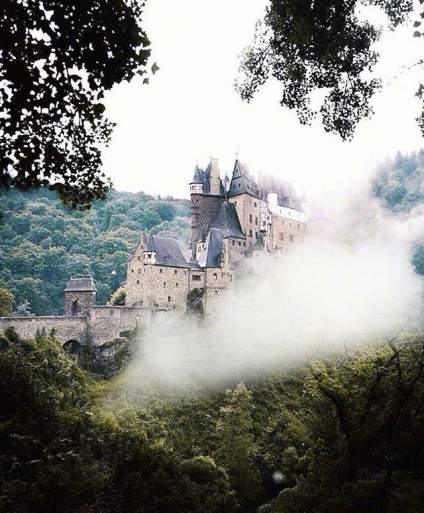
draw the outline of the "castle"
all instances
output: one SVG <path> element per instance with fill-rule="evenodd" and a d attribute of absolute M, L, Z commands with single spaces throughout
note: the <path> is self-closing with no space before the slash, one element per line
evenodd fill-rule
<path fill-rule="evenodd" d="M 84 348 L 91 348 L 97 361 L 113 358 L 124 334 L 132 330 L 149 325 L 170 310 L 185 311 L 191 292 L 201 303 L 202 311 L 212 312 L 214 300 L 235 283 L 243 266 L 261 253 L 283 254 L 293 245 L 304 240 L 308 218 L 305 204 L 294 193 L 290 185 L 276 178 L 261 176 L 256 181 L 240 161 L 236 160 L 231 178 L 221 178 L 217 159 L 212 159 L 205 171 L 196 166 L 190 189 L 192 215 L 190 244 L 185 255 L 176 240 L 143 233 L 135 250 L 129 259 L 125 286 L 126 296 L 125 305 L 96 305 L 96 288 L 92 277 L 72 277 L 64 290 L 64 316 L 0 317 L 0 332 L 11 326 L 24 338 L 34 337 L 39 330 L 55 330 L 57 338 L 77 358 L 84 352 Z"/>
<path fill-rule="evenodd" d="M 158 236 L 142 234 L 140 241 L 128 263 L 126 286 L 126 305 L 153 306 L 161 308 L 185 310 L 189 293 L 196 289 L 202 291 L 206 310 L 223 291 L 232 287 L 238 276 L 238 270 L 246 260 L 260 252 L 283 254 L 294 244 L 304 240 L 308 218 L 305 204 L 293 191 L 292 187 L 281 180 L 267 176 L 260 176 L 256 181 L 246 167 L 237 159 L 234 165 L 231 180 L 226 176 L 222 179 L 217 159 L 212 159 L 205 170 L 195 167 L 194 175 L 189 185 L 192 215 L 191 220 L 191 236 L 189 253 L 186 257 L 175 240 Z"/>

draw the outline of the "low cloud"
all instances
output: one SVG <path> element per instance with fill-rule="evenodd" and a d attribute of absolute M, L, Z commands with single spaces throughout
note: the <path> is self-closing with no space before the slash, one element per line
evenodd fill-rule
<path fill-rule="evenodd" d="M 140 339 L 140 349 L 127 374 L 127 381 L 142 387 L 146 379 L 165 386 L 182 390 L 197 383 L 208 385 L 263 373 L 271 367 L 288 365 L 317 356 L 323 352 L 357 347 L 361 344 L 395 335 L 401 331 L 416 329 L 421 325 L 423 306 L 423 283 L 412 267 L 410 256 L 411 241 L 417 238 L 423 219 L 421 211 L 402 219 L 390 217 L 363 194 L 345 201 L 337 212 L 333 212 L 331 227 L 325 238 L 321 236 L 318 223 L 315 230 L 312 222 L 310 233 L 305 243 L 292 249 L 289 254 L 279 258 L 265 255 L 255 262 L 255 276 L 225 295 L 217 302 L 214 314 L 202 323 L 172 313 L 147 330 Z"/>

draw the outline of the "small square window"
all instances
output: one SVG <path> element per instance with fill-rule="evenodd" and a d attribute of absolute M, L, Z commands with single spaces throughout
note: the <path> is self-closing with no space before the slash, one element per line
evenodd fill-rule
<path fill-rule="evenodd" d="M 171 296 L 168 296 L 168 303 L 172 302 L 171 301 Z"/>
<path fill-rule="evenodd" d="M 174 272 L 174 274 L 177 274 L 177 269 L 175 269 Z"/>
<path fill-rule="evenodd" d="M 163 286 L 166 287 L 166 282 L 165 283 L 164 281 Z"/>
<path fill-rule="evenodd" d="M 163 273 L 163 269 L 162 268 L 158 271 L 161 273 Z"/>

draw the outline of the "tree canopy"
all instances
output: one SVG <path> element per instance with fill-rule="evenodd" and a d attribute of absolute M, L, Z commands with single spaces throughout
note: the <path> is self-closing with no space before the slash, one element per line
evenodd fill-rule
<path fill-rule="evenodd" d="M 65 202 L 72 206 L 88 206 L 93 199 L 105 197 L 109 183 L 101 169 L 101 151 L 109 142 L 113 125 L 104 115 L 105 108 L 102 102 L 105 91 L 124 80 L 129 80 L 137 73 L 147 77 L 147 62 L 150 55 L 149 41 L 141 25 L 141 17 L 144 5 L 144 0 L 95 0 L 88 3 L 82 0 L 3 0 L 0 7 L 0 102 L 2 109 L 0 120 L 0 186 L 28 188 L 42 185 L 54 188 Z"/>
<path fill-rule="evenodd" d="M 104 201 L 95 201 L 89 211 L 81 212 L 64 206 L 55 192 L 43 187 L 37 190 L 23 192 L 16 189 L 0 192 L 0 252 L 1 256 L 0 277 L 0 288 L 5 287 L 13 293 L 15 301 L 14 312 L 21 303 L 28 301 L 32 312 L 39 315 L 46 315 L 63 312 L 63 290 L 71 275 L 92 275 L 96 280 L 98 303 L 105 304 L 113 293 L 125 279 L 128 257 L 135 248 L 142 230 L 177 238 L 186 244 L 189 236 L 189 201 L 170 198 L 160 200 L 143 193 L 128 193 L 111 190 Z"/>
<path fill-rule="evenodd" d="M 281 86 L 281 105 L 295 110 L 301 123 L 309 124 L 315 117 L 319 117 L 326 131 L 338 134 L 344 139 L 351 138 L 359 121 L 373 113 L 371 102 L 372 97 L 383 85 L 374 71 L 379 55 L 376 46 L 382 32 L 378 26 L 367 17 L 363 8 L 371 5 L 381 8 L 387 16 L 386 26 L 391 30 L 406 22 L 413 9 L 413 0 L 339 0 L 323 1 L 301 0 L 271 0 L 263 20 L 258 24 L 254 44 L 245 50 L 241 65 L 241 73 L 237 86 L 242 98 L 250 101 L 261 86 L 269 79 L 276 79 Z M 319 90 L 319 108 L 313 106 L 312 97 Z M 421 32 L 417 29 L 413 35 L 420 36 Z M 419 27 L 422 21 L 416 21 L 414 26 Z"/>
<path fill-rule="evenodd" d="M 0 339 L 0 488 L 0 510 L 21 513 L 69 513 L 88 511 L 95 513 L 222 513 L 250 512 L 266 513 L 358 513 L 398 513 L 422 511 L 424 504 L 422 435 L 424 427 L 424 348 L 422 336 L 414 336 L 369 346 L 361 352 L 331 356 L 291 370 L 275 369 L 266 376 L 245 380 L 245 384 L 229 383 L 224 387 L 181 395 L 160 390 L 144 376 L 140 395 L 140 383 L 119 378 L 111 381 L 98 381 L 78 367 L 53 336 L 40 333 L 32 340 L 22 340 L 9 328 Z"/>

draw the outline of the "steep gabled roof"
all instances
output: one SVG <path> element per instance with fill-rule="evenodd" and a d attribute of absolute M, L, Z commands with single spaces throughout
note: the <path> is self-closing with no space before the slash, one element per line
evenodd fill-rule
<path fill-rule="evenodd" d="M 231 237 L 245 239 L 245 236 L 242 230 L 241 226 L 235 206 L 229 202 L 223 202 L 219 211 L 218 215 L 212 223 L 211 227 L 220 229 L 224 237 Z"/>
<path fill-rule="evenodd" d="M 190 266 L 184 257 L 180 248 L 176 240 L 168 238 L 157 236 L 150 234 L 147 243 L 145 251 L 156 252 L 156 264 L 159 265 L 174 267 L 180 267 L 189 268 Z"/>
<path fill-rule="evenodd" d="M 94 281 L 92 277 L 88 276 L 89 277 L 71 277 L 65 289 L 65 292 L 86 292 L 84 291 L 97 292 Z"/>
<path fill-rule="evenodd" d="M 203 183 L 204 177 L 204 171 L 196 164 L 193 178 L 191 182 L 192 183 Z"/>
<path fill-rule="evenodd" d="M 260 192 L 253 177 L 249 173 L 246 167 L 237 159 L 234 166 L 233 173 L 230 186 L 228 193 L 229 196 L 233 196 L 241 194 L 246 193 L 259 198 L 260 196 Z"/>
<path fill-rule="evenodd" d="M 214 228 L 210 228 L 208 235 L 205 245 L 205 250 L 199 257 L 198 263 L 202 267 L 220 267 L 221 261 L 221 257 L 223 250 L 223 235 L 220 229 Z"/>

